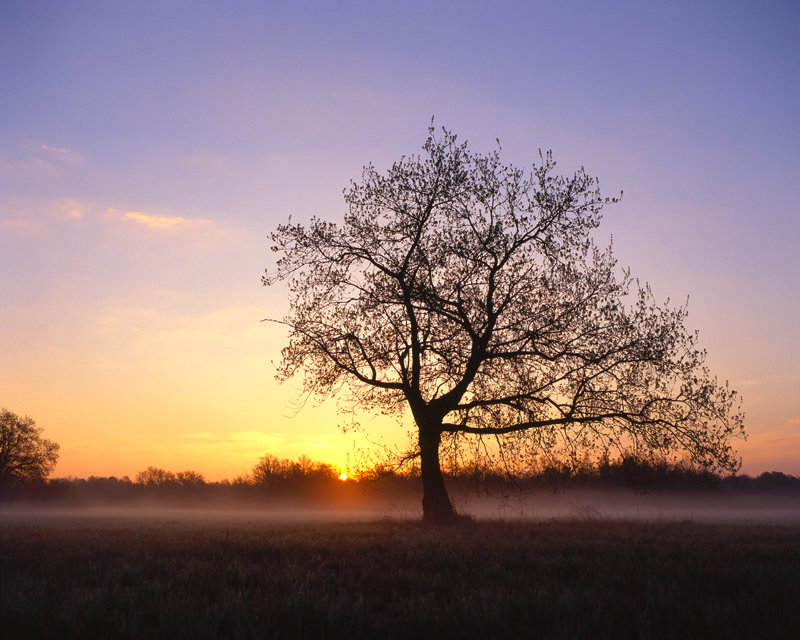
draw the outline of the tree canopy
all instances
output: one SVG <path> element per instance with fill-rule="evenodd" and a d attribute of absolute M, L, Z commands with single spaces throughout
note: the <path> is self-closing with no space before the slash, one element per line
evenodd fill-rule
<path fill-rule="evenodd" d="M 409 410 L 416 426 L 424 487 L 423 509 L 426 520 L 449 520 L 455 516 L 441 476 L 439 457 L 443 440 L 450 445 L 466 439 L 475 449 L 517 456 L 557 450 L 568 455 L 598 453 L 682 455 L 705 467 L 733 470 L 739 465 L 730 440 L 745 433 L 736 393 L 710 375 L 696 334 L 685 329 L 686 306 L 657 305 L 651 290 L 618 266 L 610 248 L 599 249 L 592 237 L 605 206 L 618 200 L 601 196 L 597 181 L 581 169 L 570 176 L 557 175 L 551 153 L 539 153 L 538 162 L 528 171 L 501 162 L 499 148 L 488 155 L 474 153 L 451 132 L 431 128 L 421 155 L 404 156 L 384 174 L 366 165 L 361 181 L 345 191 L 347 211 L 341 224 L 315 218 L 307 225 L 287 223 L 271 234 L 278 264 L 264 275 L 264 284 L 286 281 L 291 295 L 288 315 L 280 321 L 290 329 L 278 374 L 281 381 L 301 374 L 305 391 L 325 396 L 345 393 L 357 406 L 401 415 Z"/>
<path fill-rule="evenodd" d="M 0 409 L 0 487 L 30 482 L 45 479 L 53 470 L 58 458 L 59 445 L 42 437 L 42 431 L 29 416 L 21 417 L 5 409 Z"/>

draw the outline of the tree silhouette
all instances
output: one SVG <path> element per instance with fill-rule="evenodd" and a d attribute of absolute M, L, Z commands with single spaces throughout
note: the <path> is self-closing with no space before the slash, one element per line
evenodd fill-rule
<path fill-rule="evenodd" d="M 157 486 L 178 485 L 178 479 L 174 473 L 154 466 L 149 466 L 146 470 L 136 473 L 135 481 L 137 484 L 149 486 Z"/>
<path fill-rule="evenodd" d="M 298 481 L 321 480 L 334 480 L 338 474 L 331 464 L 315 461 L 302 454 L 296 461 L 285 458 L 279 458 L 267 452 L 258 461 L 251 471 L 254 484 L 264 486 L 276 481 L 282 481 L 293 480 Z"/>
<path fill-rule="evenodd" d="M 282 322 L 290 331 L 277 376 L 282 381 L 301 373 L 306 393 L 343 396 L 359 407 L 396 415 L 409 410 L 415 422 L 423 485 L 424 520 L 443 523 L 456 517 L 444 484 L 439 457 L 444 440 L 449 447 L 467 438 L 477 448 L 516 456 L 556 450 L 569 453 L 679 454 L 710 468 L 737 469 L 731 438 L 745 435 L 736 393 L 710 376 L 694 334 L 685 330 L 686 307 L 657 306 L 650 289 L 617 267 L 610 248 L 599 250 L 591 238 L 604 206 L 618 199 L 601 197 L 596 181 L 581 169 L 570 177 L 556 175 L 549 151 L 528 172 L 501 162 L 499 149 L 488 155 L 475 154 L 444 128 L 439 134 L 431 127 L 421 156 L 404 156 L 383 176 L 370 164 L 344 194 L 348 209 L 341 225 L 315 218 L 306 226 L 288 222 L 271 235 L 279 260 L 262 278 L 265 285 L 285 280 L 290 292 L 290 310 Z"/>
<path fill-rule="evenodd" d="M 21 417 L 5 409 L 0 409 L 0 487 L 4 487 L 44 479 L 51 473 L 57 463 L 59 444 L 41 437 L 42 430 L 29 416 Z"/>
<path fill-rule="evenodd" d="M 175 481 L 182 487 L 200 487 L 206 484 L 204 477 L 201 473 L 193 470 L 186 470 L 175 473 Z"/>

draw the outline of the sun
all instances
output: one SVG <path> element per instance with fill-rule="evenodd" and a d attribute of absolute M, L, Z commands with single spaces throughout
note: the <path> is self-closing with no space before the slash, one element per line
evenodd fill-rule
<path fill-rule="evenodd" d="M 343 482 L 345 482 L 348 478 L 347 474 L 345 473 L 341 473 L 339 476 L 339 480 Z"/>

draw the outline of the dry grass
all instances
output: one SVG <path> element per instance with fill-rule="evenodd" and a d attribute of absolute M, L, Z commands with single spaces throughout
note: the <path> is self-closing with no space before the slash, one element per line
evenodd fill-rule
<path fill-rule="evenodd" d="M 109 519 L 5 519 L 2 528 L 2 572 L 0 618 L 4 638 L 63 637 L 279 638 L 664 637 L 794 637 L 800 625 L 800 527 L 663 522 L 655 523 L 584 520 L 537 522 L 480 522 L 436 530 L 411 521 L 299 524 L 247 522 Z"/>

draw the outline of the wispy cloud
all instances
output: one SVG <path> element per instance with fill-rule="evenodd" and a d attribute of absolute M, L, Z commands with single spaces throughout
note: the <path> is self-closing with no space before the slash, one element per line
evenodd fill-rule
<path fill-rule="evenodd" d="M 186 440 L 200 442 L 206 442 L 216 444 L 244 443 L 249 444 L 256 442 L 267 444 L 275 444 L 281 442 L 285 439 L 284 434 L 272 431 L 268 432 L 256 430 L 250 430 L 246 431 L 226 432 L 213 432 L 209 431 L 185 433 L 179 435 L 181 438 Z"/>
<path fill-rule="evenodd" d="M 40 145 L 40 149 L 61 154 L 68 155 L 72 153 L 69 149 L 61 148 L 53 146 L 46 145 L 42 144 L 44 145 Z"/>
<path fill-rule="evenodd" d="M 760 378 L 746 379 L 737 380 L 735 384 L 741 387 L 748 386 L 769 385 L 773 385 L 791 383 L 800 380 L 800 375 L 796 374 L 791 374 L 787 375 L 773 375 Z"/>
<path fill-rule="evenodd" d="M 63 200 L 59 203 L 59 207 L 64 214 L 69 218 L 74 218 L 76 219 L 83 218 L 84 214 L 84 206 L 80 203 L 74 200 Z"/>
<path fill-rule="evenodd" d="M 70 198 L 61 198 L 53 200 L 36 200 L 11 196 L 0 202 L 0 226 L 21 231 L 40 231 L 54 224 L 58 224 L 64 221 L 84 218 L 87 212 L 87 206 Z"/>
<path fill-rule="evenodd" d="M 83 161 L 84 157 L 81 153 L 75 151 L 67 148 L 44 144 L 39 144 L 37 151 L 37 158 L 33 159 L 36 164 L 41 167 L 52 167 L 51 162 L 75 164 Z"/>
<path fill-rule="evenodd" d="M 220 451 L 224 451 L 226 455 L 253 464 L 257 461 L 258 457 L 268 451 L 281 451 L 286 447 L 287 441 L 284 433 L 271 431 L 249 430 L 245 431 L 225 432 L 206 431 L 180 434 L 174 441 L 174 447 L 191 452 L 194 457 L 208 455 L 219 456 Z"/>
<path fill-rule="evenodd" d="M 207 226 L 214 225 L 210 220 L 203 218 L 187 218 L 180 216 L 172 216 L 156 215 L 143 212 L 134 211 L 130 211 L 123 214 L 124 218 L 145 226 L 147 228 L 159 230 L 175 230 L 188 227 Z"/>

